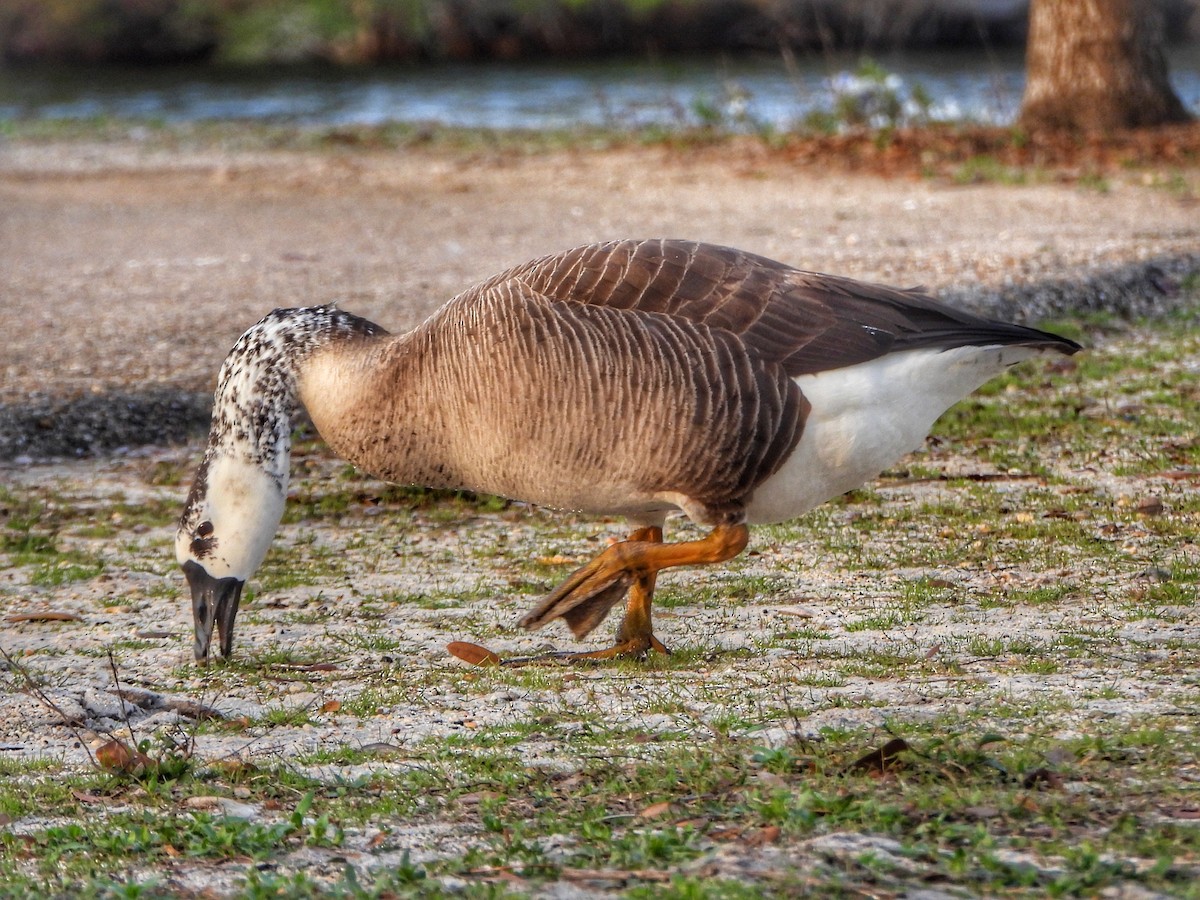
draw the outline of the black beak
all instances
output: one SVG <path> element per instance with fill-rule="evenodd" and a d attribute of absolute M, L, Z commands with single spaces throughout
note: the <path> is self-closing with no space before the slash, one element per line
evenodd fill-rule
<path fill-rule="evenodd" d="M 231 655 L 234 623 L 237 614 L 244 582 L 233 577 L 214 578 L 198 563 L 190 560 L 183 565 L 183 571 L 191 589 L 195 631 L 194 648 L 195 661 L 204 665 L 208 661 L 214 625 L 218 631 L 221 655 L 226 658 Z"/>

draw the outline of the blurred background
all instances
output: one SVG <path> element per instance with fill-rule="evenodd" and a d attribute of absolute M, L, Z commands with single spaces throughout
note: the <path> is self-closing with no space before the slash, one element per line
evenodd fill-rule
<path fill-rule="evenodd" d="M 748 131 L 898 126 L 944 120 L 1008 125 L 1018 116 L 1024 82 L 1024 47 L 1030 10 L 1027 0 L 0 0 L 0 120 L 134 118 L 169 122 L 239 119 L 321 126 L 427 124 L 484 128 L 687 128 L 709 125 Z M 1200 111 L 1200 4 L 1193 0 L 1162 0 L 1171 83 L 1188 111 Z"/>

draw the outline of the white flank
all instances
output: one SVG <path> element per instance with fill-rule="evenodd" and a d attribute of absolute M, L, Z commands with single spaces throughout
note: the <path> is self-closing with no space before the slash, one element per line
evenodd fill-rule
<path fill-rule="evenodd" d="M 795 378 L 812 407 L 799 443 L 780 470 L 757 488 L 747 508 L 747 520 L 750 524 L 781 522 L 798 516 L 820 504 L 869 481 L 906 454 L 921 447 L 934 422 L 944 411 L 1009 366 L 1040 354 L 1037 349 L 1020 346 L 965 347 L 943 350 L 926 349 L 906 351 L 845 368 Z"/>

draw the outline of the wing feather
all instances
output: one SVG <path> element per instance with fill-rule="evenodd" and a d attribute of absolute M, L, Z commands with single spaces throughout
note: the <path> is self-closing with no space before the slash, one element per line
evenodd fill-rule
<path fill-rule="evenodd" d="M 1020 344 L 1052 346 L 1069 353 L 1078 348 L 1073 342 L 1030 328 L 985 319 L 948 306 L 918 290 L 908 290 L 805 271 L 744 251 L 708 244 L 669 240 L 597 243 L 526 263 L 480 285 L 478 291 L 512 279 L 553 301 L 666 314 L 737 334 L 749 350 L 766 362 L 779 362 L 791 377 L 858 364 L 894 351 L 931 347 L 943 349 L 972 344 Z"/>

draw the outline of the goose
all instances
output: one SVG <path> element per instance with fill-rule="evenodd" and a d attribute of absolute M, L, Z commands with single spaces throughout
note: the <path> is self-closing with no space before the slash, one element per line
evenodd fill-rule
<path fill-rule="evenodd" d="M 518 621 L 527 630 L 561 619 L 578 639 L 590 633 L 623 598 L 627 609 L 611 647 L 567 655 L 574 660 L 669 652 L 653 632 L 651 608 L 657 573 L 670 567 L 725 563 L 747 547 L 750 525 L 786 521 L 863 484 L 918 447 L 942 412 L 1006 368 L 1037 355 L 1076 353 L 1081 345 L 1062 336 L 960 312 L 923 293 L 806 271 L 744 251 L 702 243 L 658 239 L 591 244 L 521 264 L 461 292 L 414 329 L 399 335 L 332 305 L 273 310 L 238 339 L 219 371 L 209 438 L 179 522 L 175 551 L 192 595 L 196 662 L 207 664 L 215 626 L 222 657 L 230 657 L 242 587 L 262 563 L 281 519 L 288 490 L 291 420 L 301 405 L 331 450 L 366 472 L 390 482 L 476 491 L 555 508 L 627 519 L 631 531 L 572 574 Z M 679 512 L 707 531 L 700 539 L 664 542 L 663 522 Z"/>

